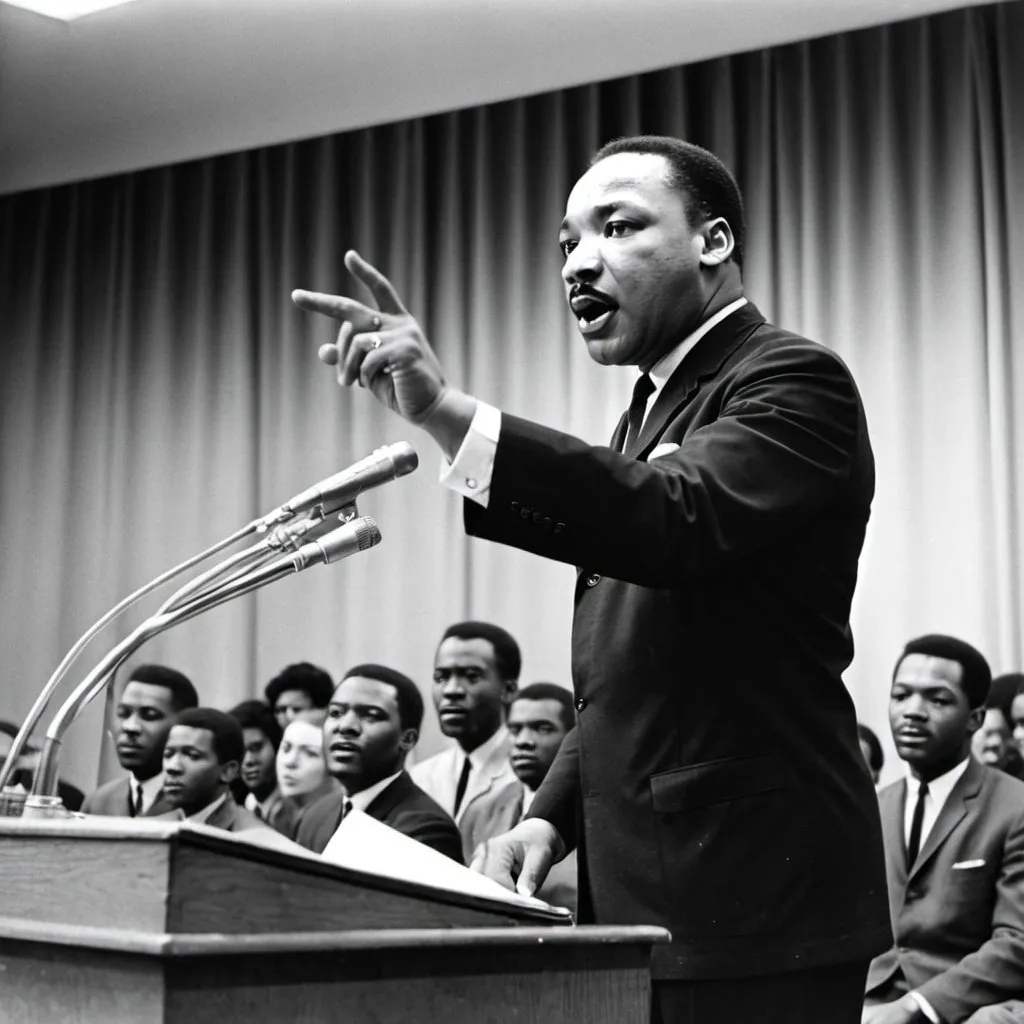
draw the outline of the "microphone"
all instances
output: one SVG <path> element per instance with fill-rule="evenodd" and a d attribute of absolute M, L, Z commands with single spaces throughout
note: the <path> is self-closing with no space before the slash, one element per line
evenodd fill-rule
<path fill-rule="evenodd" d="M 372 454 L 344 470 L 315 484 L 296 495 L 259 520 L 262 529 L 267 529 L 321 503 L 330 503 L 333 507 L 348 504 L 363 492 L 413 472 L 418 467 L 418 456 L 410 444 L 403 441 L 376 449 Z"/>

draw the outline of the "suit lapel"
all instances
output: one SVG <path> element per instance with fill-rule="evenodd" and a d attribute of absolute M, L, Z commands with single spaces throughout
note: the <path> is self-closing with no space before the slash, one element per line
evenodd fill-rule
<path fill-rule="evenodd" d="M 882 794 L 881 818 L 883 831 L 883 838 L 888 874 L 900 892 L 905 888 L 907 876 L 906 851 L 903 824 L 907 787 L 905 778 Z"/>
<path fill-rule="evenodd" d="M 619 421 L 613 433 L 609 446 L 613 451 L 621 452 L 623 447 L 628 427 L 628 414 L 624 412 L 621 416 Z"/>
<path fill-rule="evenodd" d="M 365 813 L 380 821 L 384 821 L 395 809 L 398 804 L 404 800 L 408 793 L 408 788 L 411 784 L 411 778 L 404 770 L 398 777 L 375 797 L 365 809 Z"/>
<path fill-rule="evenodd" d="M 668 423 L 690 401 L 704 381 L 714 377 L 732 354 L 764 322 L 764 318 L 754 305 L 748 301 L 746 305 L 728 316 L 697 343 L 666 383 L 648 414 L 639 436 L 624 454 L 631 458 L 639 458 L 653 447 Z"/>
<path fill-rule="evenodd" d="M 976 797 L 983 780 L 983 770 L 980 764 L 971 758 L 967 769 L 954 786 L 940 812 L 933 826 L 926 837 L 916 861 L 910 870 L 908 877 L 912 880 L 948 838 L 954 830 L 967 815 L 969 808 L 968 803 Z"/>

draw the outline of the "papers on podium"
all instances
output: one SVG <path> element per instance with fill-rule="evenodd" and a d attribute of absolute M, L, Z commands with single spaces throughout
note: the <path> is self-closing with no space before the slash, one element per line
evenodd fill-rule
<path fill-rule="evenodd" d="M 359 871 L 422 884 L 466 895 L 485 897 L 518 906 L 549 909 L 570 918 L 570 910 L 548 906 L 544 901 L 513 892 L 483 875 L 464 867 L 445 855 L 391 828 L 357 809 L 353 809 L 345 817 L 321 855 L 328 862 Z"/>

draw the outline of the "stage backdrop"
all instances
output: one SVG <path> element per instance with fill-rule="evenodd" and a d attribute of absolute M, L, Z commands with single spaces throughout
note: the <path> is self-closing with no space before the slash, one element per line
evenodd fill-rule
<path fill-rule="evenodd" d="M 923 631 L 949 631 L 979 644 L 998 671 L 1022 667 L 1024 638 L 1024 356 L 1024 5 L 1005 4 L 297 144 L 0 199 L 0 540 L 1 717 L 18 718 L 73 639 L 127 591 L 382 443 L 407 437 L 421 452 L 421 471 L 360 501 L 385 535 L 382 547 L 224 607 L 154 642 L 136 658 L 167 662 L 191 674 L 207 703 L 224 706 L 255 693 L 286 663 L 307 658 L 338 674 L 354 662 L 377 659 L 409 673 L 427 690 L 436 642 L 445 625 L 467 616 L 505 624 L 523 643 L 525 682 L 548 678 L 567 685 L 573 569 L 463 537 L 459 501 L 436 484 L 438 457 L 426 438 L 384 412 L 364 392 L 340 389 L 315 353 L 333 334 L 328 324 L 294 309 L 291 289 L 348 290 L 342 255 L 353 246 L 388 272 L 433 341 L 454 382 L 499 406 L 604 444 L 630 392 L 631 373 L 592 366 L 563 302 L 556 239 L 566 193 L 594 148 L 613 136 L 649 131 L 683 136 L 715 150 L 734 170 L 747 197 L 749 295 L 771 319 L 834 347 L 849 362 L 864 393 L 877 458 L 878 486 L 854 614 L 857 657 L 846 678 L 863 717 L 883 734 L 887 678 L 902 641 Z M 96 779 L 101 718 L 95 708 L 70 736 L 65 773 L 88 790 Z M 138 615 L 103 634 L 81 666 L 125 634 Z M 439 735 L 429 713 L 423 749 L 438 749 Z"/>

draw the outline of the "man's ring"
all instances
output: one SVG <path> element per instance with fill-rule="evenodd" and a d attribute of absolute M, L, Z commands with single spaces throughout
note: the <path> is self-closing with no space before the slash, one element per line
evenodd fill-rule
<path fill-rule="evenodd" d="M 372 319 L 372 325 L 374 332 L 380 329 L 382 325 L 382 321 L 380 315 L 374 315 Z"/>
<path fill-rule="evenodd" d="M 376 350 L 380 348 L 382 343 L 378 334 L 374 334 L 372 339 L 371 346 L 371 350 Z"/>

